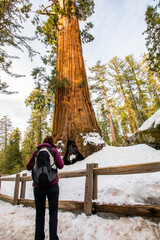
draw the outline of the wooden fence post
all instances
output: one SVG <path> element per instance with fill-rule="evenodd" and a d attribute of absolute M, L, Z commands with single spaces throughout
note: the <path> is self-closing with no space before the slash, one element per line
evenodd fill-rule
<path fill-rule="evenodd" d="M 15 187 L 14 192 L 13 205 L 17 205 L 18 203 L 19 188 L 20 182 L 20 174 L 16 174 Z"/>
<path fill-rule="evenodd" d="M 91 215 L 92 213 L 92 204 L 93 188 L 93 164 L 87 164 L 86 171 L 86 176 L 85 191 L 84 207 L 84 213 L 87 215 Z"/>
<path fill-rule="evenodd" d="M 25 196 L 26 184 L 26 180 L 22 180 L 21 187 L 20 198 L 22 199 L 23 198 L 24 200 Z M 23 173 L 22 176 L 23 177 L 27 176 L 27 173 Z"/>
<path fill-rule="evenodd" d="M 92 199 L 94 200 L 98 198 L 98 177 L 95 173 L 94 175 L 94 170 L 93 173 L 93 194 Z M 93 166 L 93 168 L 98 168 L 98 164 L 96 163 L 94 163 Z"/>

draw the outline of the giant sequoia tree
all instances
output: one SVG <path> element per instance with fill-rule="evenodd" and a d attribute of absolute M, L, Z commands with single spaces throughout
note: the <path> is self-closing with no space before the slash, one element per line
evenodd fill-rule
<path fill-rule="evenodd" d="M 90 99 L 85 68 L 83 57 L 78 18 L 84 20 L 93 10 L 93 1 L 88 0 L 86 1 L 80 1 L 60 0 L 58 1 L 53 1 L 52 7 L 52 11 L 48 11 L 48 8 L 45 8 L 47 14 L 54 17 L 54 21 L 57 21 L 57 62 L 56 66 L 57 74 L 57 85 L 55 89 L 55 107 L 53 127 L 53 134 L 55 142 L 64 158 L 66 163 L 71 160 L 82 159 L 94 152 L 99 150 L 105 145 L 101 137 L 101 133 L 96 120 L 95 115 Z M 58 16 L 58 22 L 55 16 L 57 11 L 59 11 Z M 65 80 L 66 80 L 67 84 L 59 84 Z M 95 144 L 94 138 L 98 139 Z M 69 157 L 72 156 L 72 159 Z"/>
<path fill-rule="evenodd" d="M 82 54 L 82 49 L 80 36 L 79 29 L 78 17 L 74 14 L 71 16 L 66 16 L 62 17 L 60 21 L 61 25 L 61 31 L 58 32 L 57 41 L 57 64 L 58 80 L 60 81 L 65 78 L 68 80 L 70 85 L 62 88 L 57 87 L 55 93 L 55 111 L 53 129 L 53 135 L 55 139 L 55 143 L 60 142 L 58 143 L 64 142 L 61 144 L 62 154 L 66 153 L 67 147 L 69 151 L 70 147 L 69 145 L 73 145 L 75 143 L 81 155 L 84 157 L 98 150 L 102 147 L 102 143 L 97 145 L 92 141 L 88 141 L 84 142 L 88 136 L 88 134 L 95 135 L 100 135 L 100 130 L 98 127 L 97 123 L 90 99 L 84 62 Z M 64 7 L 63 2 L 65 1 L 60 1 L 61 7 Z"/>

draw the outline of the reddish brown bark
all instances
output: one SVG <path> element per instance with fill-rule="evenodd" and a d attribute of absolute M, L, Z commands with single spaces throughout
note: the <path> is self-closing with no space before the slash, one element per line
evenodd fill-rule
<path fill-rule="evenodd" d="M 60 31 L 58 31 L 57 59 L 58 82 L 64 79 L 68 79 L 70 85 L 63 87 L 57 87 L 55 91 L 55 109 L 53 129 L 53 135 L 55 140 L 55 144 L 61 148 L 61 154 L 64 156 L 67 150 L 68 141 L 72 141 L 75 142 L 78 150 L 84 158 L 85 157 L 96 151 L 100 150 L 103 146 L 102 142 L 96 145 L 93 143 L 88 143 L 85 145 L 84 141 L 84 137 L 87 133 L 91 133 L 96 132 L 100 137 L 101 133 L 96 120 L 95 115 L 90 99 L 89 91 L 88 87 L 84 62 L 82 53 L 82 49 L 80 36 L 79 31 L 79 25 L 77 17 L 73 15 L 74 16 L 69 17 L 65 17 L 61 18 L 60 23 Z"/>

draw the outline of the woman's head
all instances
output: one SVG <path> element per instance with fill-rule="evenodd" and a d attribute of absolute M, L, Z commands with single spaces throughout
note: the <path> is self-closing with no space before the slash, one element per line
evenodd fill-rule
<path fill-rule="evenodd" d="M 46 135 L 43 141 L 43 143 L 48 143 L 54 146 L 54 140 L 53 136 L 47 135 Z"/>

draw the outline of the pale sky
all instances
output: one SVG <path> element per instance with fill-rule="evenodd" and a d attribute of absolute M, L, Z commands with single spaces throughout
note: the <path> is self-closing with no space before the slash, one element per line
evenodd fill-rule
<path fill-rule="evenodd" d="M 99 59 L 102 63 L 106 63 L 115 56 L 123 58 L 132 53 L 137 59 L 146 51 L 145 42 L 145 36 L 141 34 L 146 30 L 145 17 L 145 12 L 148 4 L 154 5 L 154 0 L 95 0 L 95 14 L 87 21 L 92 21 L 94 25 L 94 29 L 91 31 L 95 38 L 94 42 L 83 45 L 83 54 L 86 65 L 86 70 L 88 74 L 88 67 L 94 66 Z M 2 80 L 7 82 L 10 86 L 9 90 L 15 90 L 19 92 L 18 94 L 10 95 L 0 94 L 0 118 L 6 115 L 11 119 L 14 128 L 18 127 L 23 134 L 28 125 L 27 122 L 30 117 L 30 108 L 25 106 L 25 100 L 34 89 L 34 81 L 30 75 L 33 67 L 42 66 L 38 56 L 34 58 L 32 62 L 29 59 L 27 51 L 23 52 L 18 52 L 20 59 L 15 61 L 12 70 L 18 73 L 25 74 L 26 78 L 15 79 L 1 73 Z M 38 41 L 33 43 L 33 47 L 37 50 L 42 51 L 44 55 L 45 50 Z M 33 35 L 34 28 L 29 23 L 25 29 L 26 33 L 30 36 Z M 14 54 L 16 49 L 11 49 L 10 53 Z M 39 3 L 47 1 L 42 1 L 38 0 Z"/>

